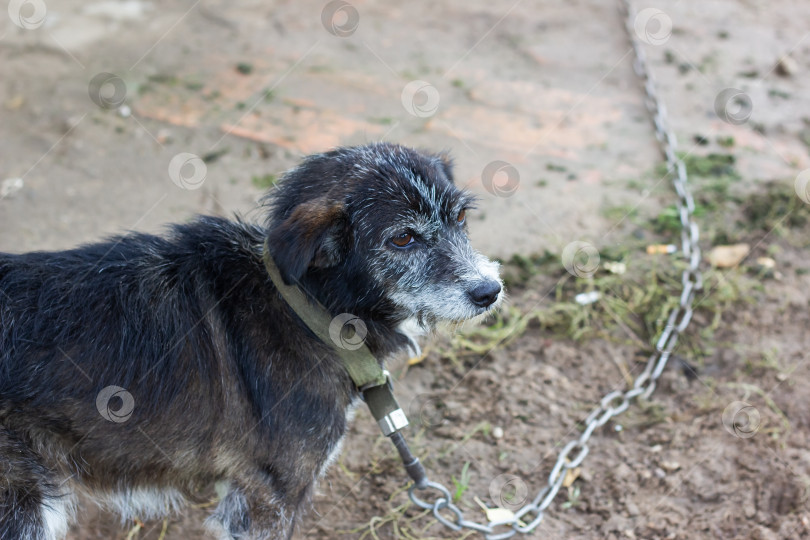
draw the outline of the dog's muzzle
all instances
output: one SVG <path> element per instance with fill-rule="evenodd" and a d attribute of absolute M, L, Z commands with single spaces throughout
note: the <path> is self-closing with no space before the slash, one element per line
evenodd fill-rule
<path fill-rule="evenodd" d="M 482 308 L 487 308 L 497 301 L 498 296 L 501 290 L 501 284 L 493 280 L 485 280 L 467 291 L 470 299 L 473 304 Z"/>

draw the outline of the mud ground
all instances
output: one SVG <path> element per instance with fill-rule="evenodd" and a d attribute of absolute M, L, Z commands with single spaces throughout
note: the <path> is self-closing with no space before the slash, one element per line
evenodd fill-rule
<path fill-rule="evenodd" d="M 339 145 L 385 140 L 450 152 L 455 157 L 458 181 L 481 197 L 471 221 L 472 240 L 483 252 L 502 259 L 548 253 L 557 258 L 572 240 L 589 241 L 604 255 L 645 265 L 644 244 L 677 242 L 677 233 L 659 218 L 673 202 L 632 62 L 632 55 L 613 1 L 417 2 L 398 5 L 356 0 L 327 18 L 327 2 L 43 1 L 0 15 L 0 252 L 61 249 L 127 230 L 160 231 L 164 223 L 187 220 L 196 213 L 241 214 L 260 220 L 256 200 L 300 156 Z M 680 356 L 698 372 L 688 378 L 678 364 L 668 370 L 652 399 L 599 430 L 577 480 L 558 497 L 534 538 L 808 538 L 808 303 L 807 222 L 752 231 L 743 207 L 770 182 L 791 189 L 799 172 L 810 168 L 810 41 L 807 29 L 810 3 L 714 0 L 702 2 L 638 2 L 635 9 L 658 8 L 672 23 L 672 34 L 645 47 L 682 150 L 687 156 L 732 155 L 736 175 L 723 203 L 703 206 L 704 250 L 729 241 L 748 241 L 754 248 L 740 268 L 721 271 L 728 283 L 747 283 L 719 315 L 698 315 Z M 587 333 L 584 339 L 536 322 L 515 339 L 484 354 L 459 351 L 452 361 L 450 337 L 440 336 L 424 361 L 407 369 L 399 359 L 399 393 L 412 410 L 414 449 L 424 458 L 431 475 L 452 487 L 452 476 L 468 487 L 459 504 L 471 518 L 481 519 L 473 494 L 491 505 L 490 485 L 503 472 L 518 476 L 532 494 L 542 487 L 557 453 L 601 395 L 626 383 L 626 372 L 637 373 L 653 336 Z M 295 538 L 461 538 L 408 506 L 403 474 L 367 413 L 360 412 L 341 458 L 324 480 Z M 510 309 L 525 313 L 570 301 L 575 283 L 558 295 L 558 266 L 539 266 L 511 289 Z M 82 508 L 70 539 L 125 538 L 133 526 L 89 505 Z M 203 538 L 204 507 L 135 530 L 131 538 Z M 736 400 L 748 403 L 759 415 L 753 437 L 734 435 L 722 424 L 723 411 Z M 750 114 L 733 108 L 717 110 L 717 95 L 730 87 L 751 102 Z M 777 279 L 754 271 L 760 255 L 776 261 Z M 720 173 L 709 172 L 696 189 L 717 192 Z M 173 158 L 184 153 L 196 155 L 179 173 L 170 168 Z M 496 160 L 512 166 L 489 178 L 486 166 Z M 788 213 L 806 216 L 807 204 Z"/>

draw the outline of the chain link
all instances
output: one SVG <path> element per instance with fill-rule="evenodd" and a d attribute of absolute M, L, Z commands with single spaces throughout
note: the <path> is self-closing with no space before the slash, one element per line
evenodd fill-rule
<path fill-rule="evenodd" d="M 654 123 L 656 137 L 661 146 L 678 200 L 677 206 L 681 225 L 681 254 L 687 265 L 682 275 L 682 291 L 678 304 L 669 314 L 666 324 L 644 369 L 636 378 L 632 387 L 625 391 L 613 391 L 603 397 L 598 406 L 589 413 L 584 422 L 584 429 L 578 438 L 569 442 L 560 452 L 548 478 L 547 484 L 530 503 L 514 513 L 509 519 L 481 524 L 464 519 L 462 511 L 453 503 L 449 490 L 439 483 L 429 482 L 420 490 L 414 485 L 409 488 L 409 498 L 419 507 L 432 510 L 437 520 L 454 531 L 468 529 L 483 533 L 488 540 L 508 539 L 518 533 L 527 534 L 532 532 L 541 522 L 564 482 L 567 471 L 580 466 L 589 452 L 588 442 L 596 429 L 627 410 L 632 400 L 639 397 L 648 398 L 653 393 L 680 335 L 687 327 L 692 317 L 695 294 L 702 288 L 702 277 L 699 266 L 701 257 L 698 226 L 694 220 L 694 200 L 689 190 L 685 164 L 677 155 L 677 140 L 669 125 L 666 108 L 658 95 L 652 73 L 648 70 L 645 51 L 634 31 L 635 13 L 629 0 L 621 0 L 627 33 L 635 53 L 634 70 L 643 83 L 646 93 L 645 102 Z M 420 498 L 416 492 L 438 492 L 438 497 L 431 503 Z"/>

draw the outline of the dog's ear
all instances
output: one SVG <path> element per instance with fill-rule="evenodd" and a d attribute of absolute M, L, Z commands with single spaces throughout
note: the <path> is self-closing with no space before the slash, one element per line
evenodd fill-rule
<path fill-rule="evenodd" d="M 455 184 L 455 180 L 453 174 L 453 160 L 447 152 L 442 152 L 436 155 L 438 159 L 441 170 L 443 171 L 449 181 L 453 184 Z"/>
<path fill-rule="evenodd" d="M 297 205 L 282 222 L 272 227 L 268 232 L 268 244 L 271 254 L 286 284 L 296 283 L 310 267 L 324 268 L 336 265 L 341 261 L 349 244 L 349 233 L 348 220 L 342 205 L 322 197 Z"/>

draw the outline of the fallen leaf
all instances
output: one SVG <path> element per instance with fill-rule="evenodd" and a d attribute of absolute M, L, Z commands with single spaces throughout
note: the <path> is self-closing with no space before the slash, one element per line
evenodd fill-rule
<path fill-rule="evenodd" d="M 580 476 L 581 468 L 577 467 L 575 468 L 567 470 L 565 476 L 562 486 L 567 488 L 571 486 L 576 480 Z"/>

